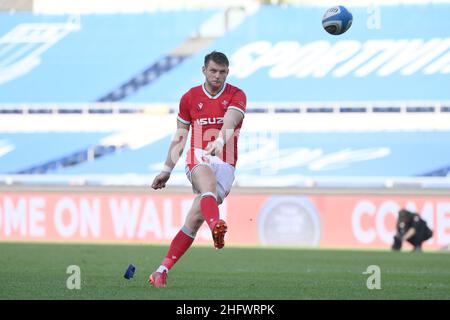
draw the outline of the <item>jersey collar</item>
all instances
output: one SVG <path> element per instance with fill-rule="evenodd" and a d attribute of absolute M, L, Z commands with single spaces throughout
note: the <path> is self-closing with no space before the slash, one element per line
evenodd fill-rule
<path fill-rule="evenodd" d="M 205 85 L 204 83 L 202 86 L 203 91 L 208 98 L 212 99 L 216 99 L 220 97 L 220 96 L 224 91 L 227 85 L 227 83 L 224 83 L 223 88 L 214 96 L 213 96 L 206 90 Z"/>

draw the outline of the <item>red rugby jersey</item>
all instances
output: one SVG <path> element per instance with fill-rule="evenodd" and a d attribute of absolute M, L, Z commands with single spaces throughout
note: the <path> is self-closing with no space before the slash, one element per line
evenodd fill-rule
<path fill-rule="evenodd" d="M 221 91 L 213 97 L 208 92 L 203 85 L 197 86 L 192 88 L 181 97 L 177 120 L 185 124 L 190 124 L 192 129 L 191 140 L 191 148 L 187 157 L 188 165 L 195 161 L 194 152 L 194 147 L 205 150 L 209 142 L 216 139 L 223 124 L 223 118 L 226 111 L 230 108 L 235 109 L 245 115 L 246 105 L 246 97 L 244 92 L 240 89 L 227 83 L 226 82 Z M 224 146 L 223 152 L 220 157 L 223 161 L 235 167 L 238 154 L 238 142 L 239 132 L 242 125 L 242 120 L 235 128 L 233 135 Z"/>

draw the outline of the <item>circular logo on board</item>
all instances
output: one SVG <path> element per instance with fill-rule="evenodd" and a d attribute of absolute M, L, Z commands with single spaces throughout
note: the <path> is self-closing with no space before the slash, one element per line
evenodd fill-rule
<path fill-rule="evenodd" d="M 311 246 L 318 246 L 320 239 L 320 221 L 319 216 L 315 207 L 307 197 L 291 197 L 275 196 L 268 199 L 261 209 L 258 218 L 258 228 L 259 238 L 262 244 L 267 245 Z"/>

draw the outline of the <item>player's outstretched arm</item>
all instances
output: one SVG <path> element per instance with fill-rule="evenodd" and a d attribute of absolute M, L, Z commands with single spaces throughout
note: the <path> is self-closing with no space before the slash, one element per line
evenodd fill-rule
<path fill-rule="evenodd" d="M 228 109 L 224 116 L 224 121 L 222 127 L 218 136 L 216 140 L 209 144 L 206 150 L 208 155 L 214 155 L 218 156 L 222 151 L 224 146 L 228 140 L 233 136 L 236 126 L 243 120 L 244 116 L 243 112 L 238 111 L 234 109 Z"/>
<path fill-rule="evenodd" d="M 189 125 L 181 123 L 180 121 L 177 121 L 177 130 L 171 142 L 162 172 L 155 177 L 153 182 L 151 186 L 155 190 L 164 188 L 166 186 L 166 182 L 169 180 L 171 172 L 175 166 L 183 152 L 186 143 L 189 130 Z"/>

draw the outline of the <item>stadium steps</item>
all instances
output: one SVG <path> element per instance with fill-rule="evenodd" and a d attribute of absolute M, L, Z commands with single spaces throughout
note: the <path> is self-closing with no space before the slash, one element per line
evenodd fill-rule
<path fill-rule="evenodd" d="M 450 177 L 450 165 L 443 167 L 433 171 L 427 172 L 419 176 L 432 177 Z"/>
<path fill-rule="evenodd" d="M 216 37 L 194 37 L 187 40 L 172 52 L 165 56 L 164 56 L 153 64 L 127 81 L 117 88 L 113 90 L 97 100 L 97 102 L 118 102 L 137 92 L 141 88 L 149 85 L 168 72 L 180 65 L 184 60 L 200 50 L 213 41 Z"/>
<path fill-rule="evenodd" d="M 98 102 L 117 102 L 122 100 L 138 91 L 142 87 L 149 85 L 160 77 L 165 73 L 168 72 L 180 64 L 180 63 L 189 56 L 183 55 L 167 55 L 162 58 L 140 73 L 136 75 L 117 88 L 98 99 Z"/>
<path fill-rule="evenodd" d="M 46 174 L 53 171 L 67 167 L 74 166 L 87 161 L 92 161 L 100 157 L 114 153 L 127 147 L 126 145 L 118 146 L 120 145 L 97 145 L 75 152 L 64 157 L 59 158 L 49 161 L 45 163 L 33 166 L 16 172 L 12 172 L 11 174 Z"/>

